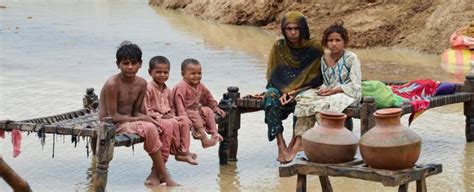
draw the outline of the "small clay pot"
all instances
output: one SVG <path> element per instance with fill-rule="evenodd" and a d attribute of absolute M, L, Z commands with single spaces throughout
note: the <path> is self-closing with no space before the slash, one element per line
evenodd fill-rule
<path fill-rule="evenodd" d="M 362 136 L 359 143 L 361 155 L 364 161 L 369 167 L 381 169 L 395 170 L 399 170 L 413 167 L 418 159 L 421 151 L 421 137 L 417 134 L 400 123 L 400 118 L 403 111 L 399 108 L 378 109 L 374 114 L 376 122 L 375 126 Z"/>
<path fill-rule="evenodd" d="M 321 124 L 314 127 L 305 132 L 302 136 L 302 146 L 306 156 L 310 162 L 334 164 L 353 161 L 357 150 L 358 142 L 358 138 L 350 131 L 344 127 L 344 122 L 347 116 L 343 113 L 333 112 L 320 112 L 320 118 Z"/>

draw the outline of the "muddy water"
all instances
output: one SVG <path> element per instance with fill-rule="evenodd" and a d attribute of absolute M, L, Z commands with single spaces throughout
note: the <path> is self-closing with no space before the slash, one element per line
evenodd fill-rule
<path fill-rule="evenodd" d="M 256 28 L 221 25 L 180 15 L 174 12 L 149 7 L 146 0 L 84 1 L 39 0 L 35 1 L 10 1 L 0 0 L 0 4 L 8 7 L 0 10 L 1 53 L 0 58 L 0 119 L 11 119 L 18 120 L 56 114 L 81 108 L 84 92 L 87 87 L 94 87 L 97 93 L 108 76 L 117 72 L 114 62 L 116 47 L 122 40 L 130 40 L 142 47 L 144 63 L 154 55 L 166 55 L 173 64 L 169 86 L 180 80 L 179 64 L 184 58 L 195 57 L 202 62 L 204 69 L 203 80 L 218 99 L 229 85 L 240 86 L 241 95 L 263 91 L 266 57 L 274 37 Z M 218 166 L 217 147 L 203 150 L 197 141 L 192 141 L 191 150 L 199 155 L 199 165 L 193 166 L 170 160 L 168 168 L 174 179 L 184 186 L 174 188 L 162 188 L 148 189 L 142 185 L 152 163 L 139 144 L 131 148 L 122 147 L 115 148 L 114 160 L 110 163 L 107 191 L 291 191 L 295 189 L 296 177 L 278 178 L 278 164 L 275 160 L 276 154 L 276 145 L 267 141 L 262 112 L 242 115 L 242 127 L 239 133 L 239 162 L 224 166 Z M 8 164 L 27 180 L 34 191 L 89 191 L 91 181 L 92 159 L 86 152 L 86 143 L 82 139 L 75 148 L 68 137 L 48 135 L 44 147 L 35 135 L 23 133 L 22 152 L 19 157 L 13 158 L 9 133 L 0 141 L 1 155 Z M 428 188 L 435 191 L 474 191 L 474 144 L 466 144 L 464 134 L 464 119 L 461 104 L 429 110 L 413 123 L 412 128 L 423 137 L 423 147 L 419 163 L 443 163 L 443 173 L 427 180 Z M 439 57 L 435 55 L 426 55 L 406 50 L 369 49 L 370 50 L 352 50 L 360 55 L 363 65 L 364 79 L 401 80 L 423 78 L 459 81 L 439 67 Z M 342 178 L 331 178 L 335 191 L 395 191 L 396 189 L 365 181 Z M 309 177 L 308 184 L 311 190 L 319 189 L 317 177 Z M 0 181 L 0 191 L 11 191 L 5 183 Z M 139 75 L 149 78 L 146 73 L 147 66 L 143 65 Z M 355 121 L 355 133 L 359 134 L 359 122 Z M 291 138 L 291 131 L 285 131 L 286 139 Z M 286 127 L 290 127 L 291 121 L 285 121 Z M 403 123 L 408 122 L 404 116 Z"/>

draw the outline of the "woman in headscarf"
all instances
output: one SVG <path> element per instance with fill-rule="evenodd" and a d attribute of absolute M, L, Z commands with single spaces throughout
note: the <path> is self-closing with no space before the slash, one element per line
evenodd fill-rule
<path fill-rule="evenodd" d="M 265 122 L 268 126 L 268 139 L 271 141 L 277 138 L 278 152 L 278 161 L 284 164 L 292 160 L 288 158 L 288 149 L 282 134 L 284 129 L 282 123 L 294 109 L 295 105 L 294 98 L 300 91 L 310 88 L 314 88 L 322 85 L 322 78 L 320 64 L 320 59 L 325 52 L 317 40 L 311 39 L 306 19 L 302 13 L 294 11 L 286 13 L 281 22 L 281 32 L 285 37 L 276 41 L 273 46 L 269 56 L 268 66 L 266 76 L 267 81 L 266 91 L 264 95 L 263 108 L 265 111 Z M 288 147 L 292 148 L 293 140 Z"/>

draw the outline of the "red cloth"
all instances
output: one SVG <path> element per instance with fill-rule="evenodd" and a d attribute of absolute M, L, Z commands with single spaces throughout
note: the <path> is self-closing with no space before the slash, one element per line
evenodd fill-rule
<path fill-rule="evenodd" d="M 21 140 L 22 138 L 21 131 L 17 129 L 13 129 L 11 133 L 13 148 L 13 157 L 17 157 L 20 153 L 21 151 Z"/>
<path fill-rule="evenodd" d="M 406 99 L 410 100 L 410 103 L 413 108 L 413 112 L 409 118 L 409 126 L 413 120 L 424 112 L 428 108 L 430 103 L 428 99 L 433 96 L 436 92 L 439 83 L 434 81 L 430 79 L 426 79 L 424 80 L 414 80 L 402 85 L 397 85 L 391 86 L 393 93 L 398 95 Z"/>
<path fill-rule="evenodd" d="M 1 131 L 0 129 L 0 138 L 4 138 L 5 137 L 3 128 Z"/>

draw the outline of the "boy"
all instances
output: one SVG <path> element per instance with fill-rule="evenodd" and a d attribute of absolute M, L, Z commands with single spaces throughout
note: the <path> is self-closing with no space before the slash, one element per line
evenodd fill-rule
<path fill-rule="evenodd" d="M 171 92 L 165 83 L 169 79 L 170 64 L 169 60 L 163 56 L 155 56 L 150 60 L 148 71 L 153 80 L 148 83 L 144 101 L 144 106 L 147 114 L 153 117 L 159 124 L 161 129 L 164 133 L 161 138 L 163 145 L 161 151 L 165 164 L 170 153 L 174 155 L 176 160 L 186 162 L 193 165 L 197 165 L 196 155 L 190 152 L 189 153 L 190 139 L 190 121 L 185 117 L 176 117 Z"/>
<path fill-rule="evenodd" d="M 214 112 L 223 117 L 225 116 L 225 112 L 218 107 L 218 103 L 214 99 L 209 90 L 200 82 L 202 75 L 201 68 L 201 64 L 195 59 L 190 58 L 183 61 L 181 65 L 181 68 L 183 80 L 176 85 L 173 90 L 173 97 L 178 116 L 187 116 L 192 124 L 192 134 L 195 139 L 200 139 L 203 148 L 210 147 L 216 145 L 218 141 L 222 141 L 223 139 L 221 135 L 217 131 Z M 207 136 L 206 132 L 212 135 L 210 140 Z"/>
<path fill-rule="evenodd" d="M 145 139 L 144 144 L 144 149 L 150 156 L 153 162 L 152 170 L 145 182 L 146 185 L 159 185 L 161 182 L 168 186 L 176 186 L 176 184 L 167 173 L 160 151 L 162 144 L 159 139 L 159 135 L 157 127 L 158 122 L 150 116 L 146 115 L 140 110 L 145 93 L 147 84 L 144 79 L 136 75 L 142 64 L 142 52 L 138 46 L 127 41 L 123 41 L 116 53 L 116 63 L 121 72 L 112 76 L 105 82 L 100 94 L 99 117 L 102 121 L 104 117 L 111 117 L 117 128 L 117 133 L 134 133 Z"/>

